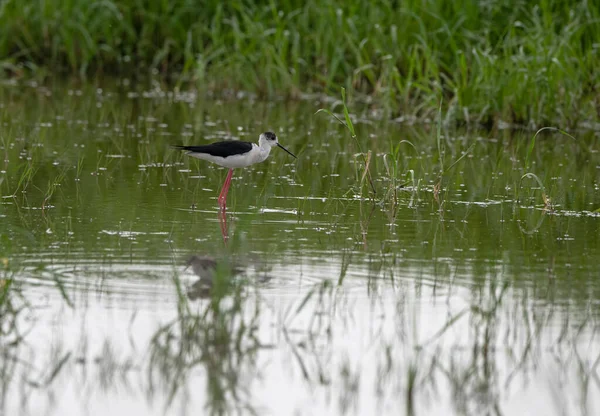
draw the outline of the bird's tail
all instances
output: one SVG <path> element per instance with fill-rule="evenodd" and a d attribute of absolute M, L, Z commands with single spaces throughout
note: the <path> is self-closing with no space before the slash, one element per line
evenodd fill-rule
<path fill-rule="evenodd" d="M 170 145 L 171 148 L 179 150 L 188 150 L 189 146 L 179 145 Z"/>

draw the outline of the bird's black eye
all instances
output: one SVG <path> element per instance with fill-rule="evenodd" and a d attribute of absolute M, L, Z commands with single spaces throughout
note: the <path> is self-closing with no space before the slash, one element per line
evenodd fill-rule
<path fill-rule="evenodd" d="M 266 139 L 272 141 L 276 140 L 276 135 L 274 133 L 270 132 L 265 132 L 264 135 Z"/>

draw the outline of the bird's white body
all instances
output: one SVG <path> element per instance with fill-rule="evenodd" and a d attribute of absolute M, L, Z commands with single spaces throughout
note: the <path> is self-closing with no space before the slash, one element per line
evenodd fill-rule
<path fill-rule="evenodd" d="M 264 161 L 268 158 L 272 146 L 264 141 L 260 146 L 253 143 L 250 151 L 242 154 L 232 155 L 225 157 L 211 155 L 207 153 L 203 153 L 187 152 L 188 156 L 208 161 L 227 168 L 244 168 Z"/>
<path fill-rule="evenodd" d="M 272 147 L 278 146 L 295 158 L 297 157 L 279 144 L 276 135 L 270 131 L 260 134 L 258 144 L 237 140 L 216 142 L 208 145 L 192 146 L 175 146 L 176 148 L 187 151 L 188 156 L 208 161 L 229 169 L 240 168 L 244 168 L 265 161 L 268 157 Z"/>

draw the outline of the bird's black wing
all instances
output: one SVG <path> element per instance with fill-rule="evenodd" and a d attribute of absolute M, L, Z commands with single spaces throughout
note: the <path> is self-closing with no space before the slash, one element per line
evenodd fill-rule
<path fill-rule="evenodd" d="M 249 142 L 234 140 L 230 140 L 226 141 L 221 141 L 206 145 L 192 146 L 184 146 L 176 145 L 172 147 L 182 150 L 190 151 L 196 153 L 202 153 L 224 158 L 228 156 L 243 154 L 249 152 L 252 148 L 253 144 Z"/>

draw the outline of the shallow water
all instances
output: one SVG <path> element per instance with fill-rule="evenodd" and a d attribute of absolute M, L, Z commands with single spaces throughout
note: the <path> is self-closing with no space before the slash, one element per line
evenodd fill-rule
<path fill-rule="evenodd" d="M 382 122 L 366 110 L 355 117 L 361 149 L 373 151 L 371 170 L 378 195 L 373 203 L 362 177 L 357 144 L 339 124 L 315 110 L 331 106 L 313 101 L 260 103 L 247 98 L 205 98 L 194 93 L 171 93 L 158 87 L 139 91 L 117 85 L 51 88 L 16 84 L 0 88 L 1 120 L 0 225 L 3 272 L 2 325 L 2 404 L 5 414 L 173 414 L 224 413 L 295 414 L 595 414 L 600 411 L 600 345 L 597 337 L 600 297 L 597 262 L 600 258 L 598 156 L 593 133 L 577 132 L 577 142 L 552 134 L 540 138 L 528 157 L 529 132 L 445 132 L 440 152 L 433 126 L 412 126 Z M 265 163 L 235 173 L 228 201 L 229 241 L 224 245 L 215 201 L 226 171 L 171 150 L 168 144 L 195 143 L 224 138 L 256 139 L 259 132 L 275 129 L 283 145 L 299 156 L 298 162 L 276 149 Z M 260 271 L 251 266 L 241 282 L 222 295 L 190 301 L 185 292 L 197 279 L 184 262 L 193 253 L 218 257 L 245 256 L 261 261 Z M 436 186 L 442 153 L 446 169 L 474 142 L 476 147 L 443 177 L 439 194 Z M 391 180 L 382 157 L 398 145 L 396 181 Z M 539 184 L 528 177 L 518 182 L 526 171 L 538 175 L 552 204 L 544 204 Z"/>

